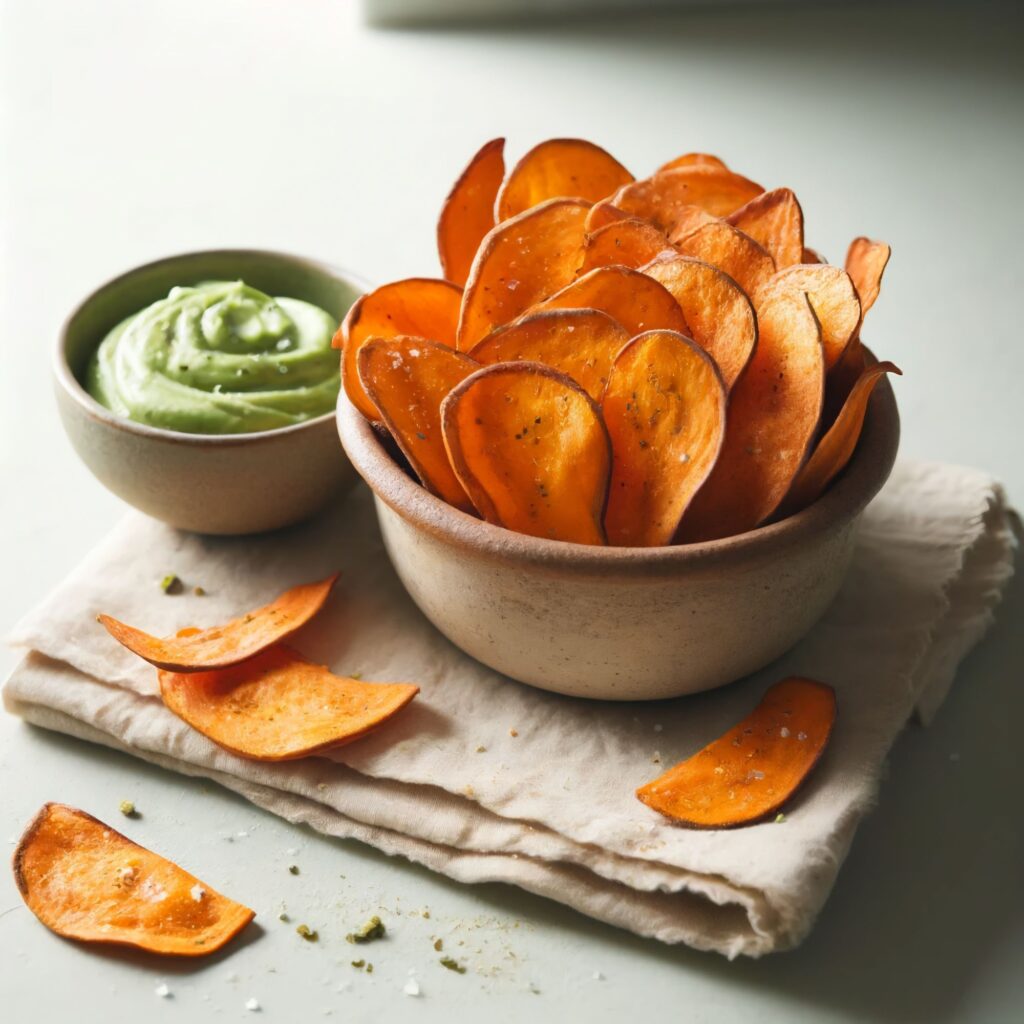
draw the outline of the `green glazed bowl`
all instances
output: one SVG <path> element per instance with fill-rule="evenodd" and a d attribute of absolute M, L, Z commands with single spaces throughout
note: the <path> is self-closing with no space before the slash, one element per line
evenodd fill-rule
<path fill-rule="evenodd" d="M 261 250 L 215 250 L 182 254 L 139 266 L 97 288 L 73 311 L 60 332 L 53 366 L 58 407 L 66 433 L 79 456 L 101 483 L 133 507 L 176 527 L 209 534 L 245 534 L 280 528 L 312 516 L 353 483 L 357 475 L 338 444 L 332 412 L 300 424 L 267 431 L 224 436 L 188 434 L 143 425 L 114 414 L 90 397 L 82 383 L 89 360 L 106 333 L 127 317 L 165 296 L 172 287 L 193 285 L 209 279 L 241 279 L 267 294 L 301 299 L 319 306 L 340 322 L 353 301 L 369 287 L 355 275 L 310 259 Z"/>

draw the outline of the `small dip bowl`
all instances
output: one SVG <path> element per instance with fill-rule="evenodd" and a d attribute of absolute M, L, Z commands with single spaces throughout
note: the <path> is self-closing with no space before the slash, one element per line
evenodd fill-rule
<path fill-rule="evenodd" d="M 248 250 L 218 250 L 181 254 L 137 267 L 99 287 L 74 310 L 60 332 L 54 362 L 56 396 L 63 425 L 73 447 L 98 480 L 114 494 L 145 513 L 180 528 L 211 534 L 245 534 L 278 528 L 311 517 L 357 478 L 337 444 L 333 413 L 280 429 L 229 435 L 190 434 L 152 427 L 118 416 L 95 401 L 81 384 L 90 358 L 106 334 L 122 320 L 166 296 L 172 287 L 194 285 L 207 280 L 242 280 L 267 294 L 301 299 L 316 304 L 339 321 L 366 286 L 358 277 L 313 260 L 268 251 Z"/>
<path fill-rule="evenodd" d="M 554 692 L 597 699 L 644 700 L 675 697 L 719 687 L 763 667 L 794 645 L 818 620 L 838 592 L 850 563 L 861 513 L 885 482 L 895 461 L 899 438 L 899 416 L 891 387 L 883 379 L 874 390 L 858 447 L 846 470 L 817 502 L 791 517 L 741 535 L 705 543 L 655 548 L 595 547 L 537 538 L 491 525 L 458 510 L 430 494 L 397 463 L 368 422 L 341 392 L 337 414 L 339 435 L 353 466 L 371 487 L 386 548 L 399 577 L 417 605 L 442 633 L 469 655 L 513 679 Z"/>

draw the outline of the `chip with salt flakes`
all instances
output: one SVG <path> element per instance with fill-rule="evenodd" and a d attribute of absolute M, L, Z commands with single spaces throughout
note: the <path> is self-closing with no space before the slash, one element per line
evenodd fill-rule
<path fill-rule="evenodd" d="M 12 862 L 15 882 L 27 906 L 46 927 L 62 937 L 92 944 L 122 946 L 168 956 L 197 957 L 213 954 L 243 930 L 255 916 L 253 910 L 222 895 L 174 863 L 136 843 L 85 812 L 61 803 L 46 803 L 31 822 L 16 847 Z"/>
<path fill-rule="evenodd" d="M 722 829 L 752 824 L 772 816 L 793 797 L 818 762 L 827 745 L 836 716 L 836 695 L 830 686 L 809 679 L 790 677 L 770 687 L 754 711 L 721 737 L 636 791 L 638 800 L 681 825 L 703 829 Z"/>

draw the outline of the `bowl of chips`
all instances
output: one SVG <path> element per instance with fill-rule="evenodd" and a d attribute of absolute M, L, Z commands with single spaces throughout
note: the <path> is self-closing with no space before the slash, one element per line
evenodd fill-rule
<path fill-rule="evenodd" d="M 349 459 L 373 490 L 386 549 L 409 594 L 437 627 L 465 652 L 514 679 L 561 693 L 605 699 L 655 699 L 697 692 L 733 681 L 779 657 L 813 625 L 839 590 L 851 559 L 860 512 L 886 481 L 898 447 L 899 419 L 888 376 L 899 368 L 877 360 L 861 341 L 862 318 L 877 296 L 890 247 L 863 237 L 852 242 L 844 267 L 830 265 L 804 245 L 802 211 L 791 189 L 765 190 L 706 154 L 685 154 L 639 181 L 605 151 L 581 139 L 542 142 L 506 173 L 501 139 L 485 145 L 470 162 L 444 204 L 437 233 L 444 278 L 412 278 L 379 287 L 356 302 L 335 337 L 343 358 L 338 430 Z"/>

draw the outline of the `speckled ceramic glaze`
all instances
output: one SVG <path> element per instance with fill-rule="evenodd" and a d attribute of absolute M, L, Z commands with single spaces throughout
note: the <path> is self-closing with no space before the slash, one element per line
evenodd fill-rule
<path fill-rule="evenodd" d="M 452 642 L 481 662 L 521 682 L 568 695 L 615 700 L 660 699 L 698 692 L 726 684 L 769 663 L 790 648 L 818 619 L 837 593 L 851 560 L 859 516 L 890 474 L 898 446 L 899 418 L 891 387 L 884 380 L 875 389 L 858 449 L 844 474 L 817 503 L 788 519 L 739 536 L 701 544 L 656 548 L 593 547 L 529 537 L 488 524 L 453 508 L 427 492 L 396 463 L 362 415 L 340 394 L 337 427 L 351 462 L 373 490 L 383 539 L 397 572 L 417 605 Z"/>
<path fill-rule="evenodd" d="M 146 426 L 115 415 L 95 401 L 80 384 L 90 357 L 109 330 L 126 317 L 165 297 L 172 287 L 216 279 L 241 280 L 269 294 L 287 296 L 312 302 L 340 320 L 357 296 L 367 289 L 357 277 L 314 261 L 278 253 L 250 250 L 219 250 L 175 256 L 136 268 L 98 288 L 73 312 L 60 333 L 54 367 L 57 400 L 64 427 L 77 453 L 97 478 L 116 495 L 147 514 L 181 528 L 212 534 L 241 534 L 275 529 L 311 516 L 357 478 L 338 446 L 332 412 L 301 424 L 268 431 L 226 436 L 188 434 Z"/>

